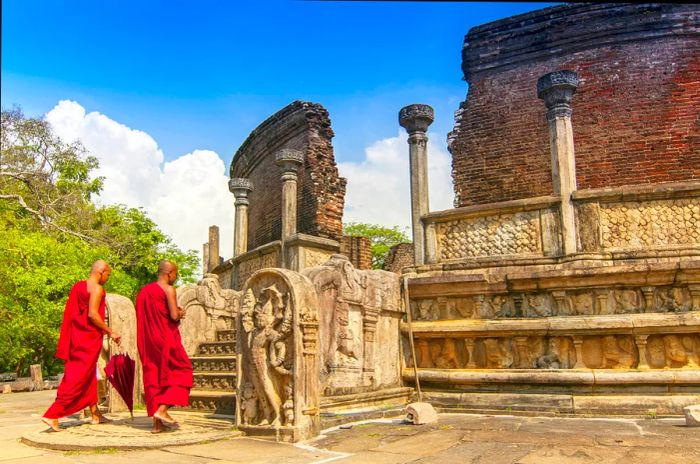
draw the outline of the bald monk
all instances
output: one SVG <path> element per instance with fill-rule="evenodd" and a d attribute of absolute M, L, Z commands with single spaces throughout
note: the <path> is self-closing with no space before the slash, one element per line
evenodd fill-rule
<path fill-rule="evenodd" d="M 143 367 L 144 392 L 148 415 L 153 417 L 152 433 L 160 433 L 164 426 L 178 426 L 177 422 L 169 415 L 168 410 L 171 406 L 187 406 L 189 402 L 189 393 L 193 383 L 192 366 L 183 346 L 179 329 L 179 322 L 185 315 L 185 310 L 177 305 L 175 289 L 172 284 L 177 280 L 178 270 L 177 265 L 170 261 L 160 261 L 157 281 L 144 286 L 140 291 L 136 300 L 137 332 L 137 344 Z"/>
<path fill-rule="evenodd" d="M 57 432 L 61 431 L 58 419 L 75 413 L 89 406 L 93 424 L 108 422 L 102 415 L 97 407 L 97 386 L 96 371 L 97 361 L 101 351 L 104 333 L 119 344 L 122 336 L 105 324 L 105 294 L 103 286 L 110 277 L 111 268 L 104 260 L 98 260 L 92 266 L 89 278 L 85 281 L 78 282 L 72 287 L 66 304 L 57 348 L 56 357 L 65 361 L 64 376 L 58 388 L 55 402 L 48 409 L 41 420 Z"/>

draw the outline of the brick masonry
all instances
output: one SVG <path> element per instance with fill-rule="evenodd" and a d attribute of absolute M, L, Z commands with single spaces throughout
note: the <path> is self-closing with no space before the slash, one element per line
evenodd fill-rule
<path fill-rule="evenodd" d="M 455 115 L 455 128 L 447 138 L 452 157 L 456 207 L 552 194 L 550 150 L 544 103 L 536 97 L 536 82 L 541 75 L 560 69 L 574 70 L 579 74 L 580 84 L 572 102 L 578 189 L 700 180 L 700 9 L 697 5 L 665 4 L 571 4 L 544 9 L 470 29 L 465 39 L 462 68 L 469 87 L 467 98 Z"/>
<path fill-rule="evenodd" d="M 342 237 L 342 218 L 346 180 L 339 175 L 334 158 L 331 140 L 334 135 L 327 110 L 318 104 L 301 101 L 295 101 L 268 118 L 253 131 L 235 154 L 230 169 L 231 178 L 242 177 L 252 181 L 254 189 L 249 195 L 248 250 L 281 238 L 281 190 L 280 169 L 275 163 L 275 154 L 279 149 L 286 148 L 301 150 L 305 155 L 305 161 L 298 173 L 297 202 L 298 206 L 297 232 L 337 240 Z"/>
<path fill-rule="evenodd" d="M 343 236 L 340 243 L 340 253 L 348 257 L 355 268 L 362 270 L 372 269 L 372 263 L 371 242 L 369 238 L 364 236 Z"/>
<path fill-rule="evenodd" d="M 400 273 L 402 268 L 410 266 L 413 266 L 414 262 L 413 257 L 413 243 L 401 243 L 392 247 L 389 251 L 384 264 L 384 270 L 391 271 L 391 272 Z"/>

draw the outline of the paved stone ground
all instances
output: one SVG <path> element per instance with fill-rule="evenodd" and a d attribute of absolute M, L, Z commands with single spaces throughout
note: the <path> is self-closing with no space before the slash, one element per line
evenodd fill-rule
<path fill-rule="evenodd" d="M 45 429 L 38 419 L 52 401 L 56 391 L 0 395 L 0 464 L 29 463 L 115 463 L 124 460 L 154 464 L 190 463 L 213 464 L 245 463 L 258 464 L 386 463 L 439 464 L 462 463 L 548 464 L 552 463 L 687 464 L 700 462 L 700 428 L 687 428 L 683 419 L 598 419 L 441 414 L 438 424 L 414 426 L 399 420 L 363 423 L 329 430 L 321 437 L 306 444 L 295 446 L 239 437 L 212 442 L 145 450 L 127 451 L 109 448 L 98 451 L 58 451 L 34 448 L 20 443 L 20 437 L 29 433 L 41 433 Z M 81 425 L 74 427 L 85 431 L 85 437 L 104 436 L 106 429 L 97 434 L 97 427 Z M 137 417 L 138 426 L 133 426 L 133 435 L 147 434 L 145 419 Z M 202 423 L 192 417 L 184 416 L 192 427 Z M 182 418 L 184 414 L 173 412 L 174 416 Z M 143 411 L 137 411 L 137 416 L 145 415 Z"/>

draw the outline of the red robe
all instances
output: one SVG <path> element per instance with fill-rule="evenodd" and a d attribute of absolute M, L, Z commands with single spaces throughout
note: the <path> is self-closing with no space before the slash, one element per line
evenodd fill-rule
<path fill-rule="evenodd" d="M 80 281 L 72 287 L 66 304 L 57 348 L 56 357 L 65 361 L 64 375 L 57 391 L 56 399 L 43 416 L 50 419 L 56 419 L 70 415 L 97 403 L 97 387 L 96 370 L 97 362 L 102 348 L 103 332 L 90 321 L 88 317 L 89 295 L 86 281 Z M 105 315 L 105 295 L 103 291 L 99 309 L 100 316 L 104 319 Z"/>
<path fill-rule="evenodd" d="M 136 298 L 137 334 L 137 345 L 143 368 L 144 392 L 148 415 L 152 416 L 161 404 L 184 406 L 189 405 L 189 393 L 193 383 L 193 376 L 191 363 L 182 344 L 179 328 L 179 322 L 172 320 L 169 315 L 167 300 L 165 292 L 156 281 L 143 287 Z"/>

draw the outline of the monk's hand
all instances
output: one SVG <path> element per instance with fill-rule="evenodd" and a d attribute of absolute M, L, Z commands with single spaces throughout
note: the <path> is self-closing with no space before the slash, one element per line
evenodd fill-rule
<path fill-rule="evenodd" d="M 114 331 L 112 331 L 109 335 L 112 340 L 118 345 L 120 344 L 121 340 L 121 335 L 118 333 Z"/>
<path fill-rule="evenodd" d="M 186 313 L 186 309 L 180 306 L 178 306 L 179 314 L 180 312 L 179 319 L 183 319 L 185 317 Z"/>

